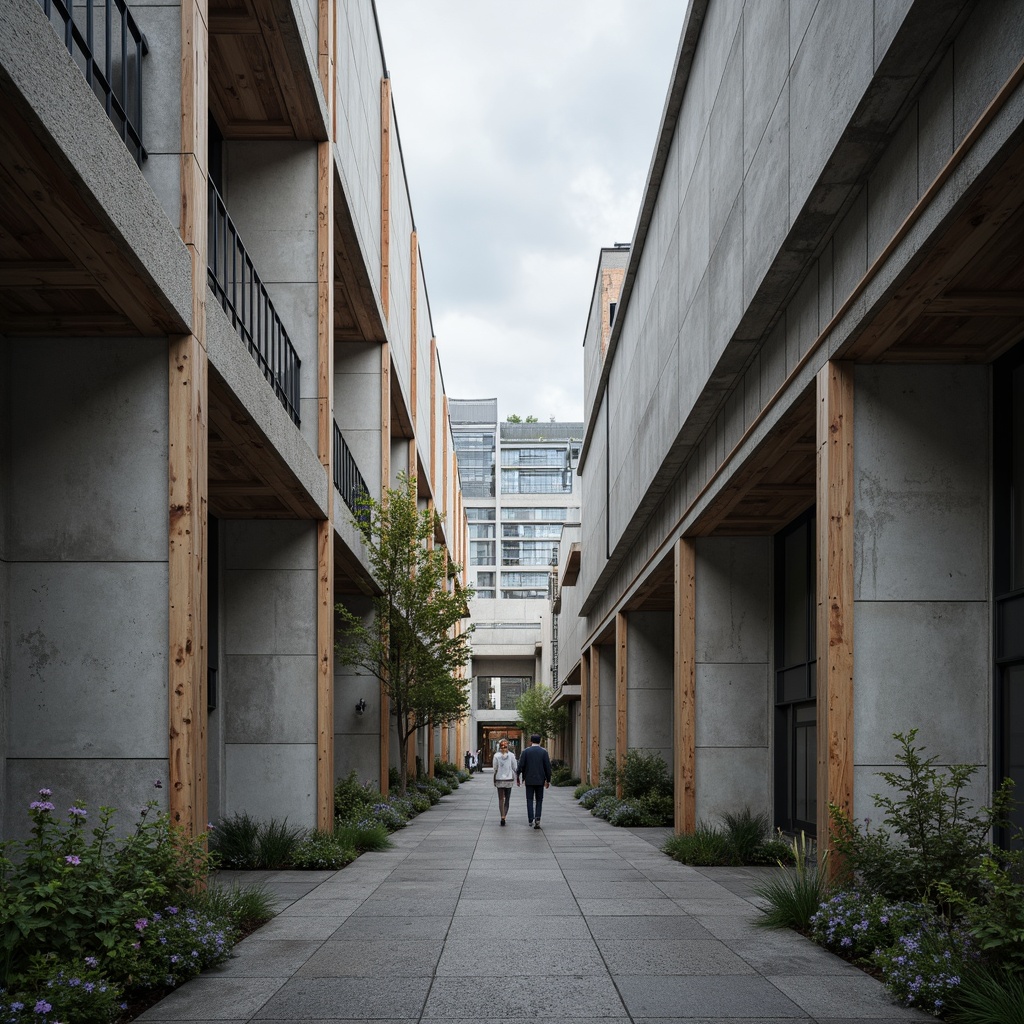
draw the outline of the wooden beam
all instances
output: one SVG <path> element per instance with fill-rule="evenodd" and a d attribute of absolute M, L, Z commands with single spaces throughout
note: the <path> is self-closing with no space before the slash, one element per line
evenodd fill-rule
<path fill-rule="evenodd" d="M 381 304 L 385 319 L 389 319 L 390 301 L 390 154 L 391 114 L 391 85 L 388 76 L 381 79 L 380 108 L 381 156 L 381 237 L 380 241 L 381 253 L 381 271 L 380 276 Z"/>
<path fill-rule="evenodd" d="M 627 705 L 628 665 L 628 622 L 626 613 L 619 611 L 615 618 L 615 670 L 616 674 L 615 693 L 616 731 L 615 743 L 617 768 L 621 769 L 624 764 L 627 748 L 628 709 Z M 621 780 L 617 780 L 616 795 L 621 798 L 622 791 Z"/>
<path fill-rule="evenodd" d="M 695 676 L 696 654 L 695 623 L 695 558 L 696 544 L 694 539 L 682 537 L 676 541 L 674 555 L 674 696 L 673 702 L 675 830 L 677 834 L 692 833 L 696 825 L 695 756 Z"/>
<path fill-rule="evenodd" d="M 46 261 L 0 261 L 0 290 L 17 289 L 29 289 L 38 291 L 95 289 L 97 285 L 93 275 L 81 268 L 63 260 L 50 260 Z"/>
<path fill-rule="evenodd" d="M 600 713 L 600 655 L 598 645 L 594 644 L 590 649 L 590 684 L 591 688 L 590 701 L 590 777 L 593 785 L 599 784 L 600 778 L 600 734 L 601 730 Z"/>
<path fill-rule="evenodd" d="M 587 651 L 583 651 L 580 663 L 579 740 L 579 772 L 581 780 L 589 782 L 588 745 L 589 685 L 589 656 Z"/>
<path fill-rule="evenodd" d="M 830 843 L 828 805 L 833 803 L 850 816 L 853 811 L 853 680 L 854 590 L 853 448 L 854 364 L 834 361 L 824 365 L 817 375 L 818 414 L 817 419 L 818 456 L 817 473 L 817 646 L 818 652 L 817 675 L 817 829 L 819 864 Z M 829 863 L 834 873 L 840 866 L 834 856 Z"/>

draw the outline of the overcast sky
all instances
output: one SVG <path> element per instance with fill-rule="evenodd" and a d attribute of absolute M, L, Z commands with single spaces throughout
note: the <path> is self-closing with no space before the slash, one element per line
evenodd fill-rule
<path fill-rule="evenodd" d="M 682 25 L 684 0 L 411 0 L 376 0 L 446 390 L 452 398 L 499 397 L 499 416 L 514 414 L 582 420 L 582 342 L 600 247 L 631 240 Z"/>

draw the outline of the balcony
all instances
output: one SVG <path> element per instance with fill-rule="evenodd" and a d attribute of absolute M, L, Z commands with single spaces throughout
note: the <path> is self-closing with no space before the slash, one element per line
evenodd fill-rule
<path fill-rule="evenodd" d="M 148 51 L 146 41 L 124 0 L 111 0 L 97 4 L 90 0 L 39 0 L 44 13 L 59 35 L 137 163 L 141 165 L 147 155 L 142 140 L 142 58 Z"/>
<path fill-rule="evenodd" d="M 300 422 L 299 405 L 299 380 L 300 360 L 257 272 L 240 239 L 217 189 L 211 180 L 208 184 L 208 281 L 211 288 L 284 408 L 297 426 Z"/>
<path fill-rule="evenodd" d="M 333 481 L 344 502 L 361 524 L 368 522 L 368 510 L 365 504 L 368 489 L 336 421 L 333 425 Z"/>

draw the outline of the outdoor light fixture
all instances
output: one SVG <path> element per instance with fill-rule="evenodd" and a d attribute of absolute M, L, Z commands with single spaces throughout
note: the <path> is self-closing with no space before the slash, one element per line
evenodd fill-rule
<path fill-rule="evenodd" d="M 364 712 L 367 706 L 365 699 L 361 698 L 356 704 L 355 707 L 355 711 L 357 715 L 362 715 Z"/>

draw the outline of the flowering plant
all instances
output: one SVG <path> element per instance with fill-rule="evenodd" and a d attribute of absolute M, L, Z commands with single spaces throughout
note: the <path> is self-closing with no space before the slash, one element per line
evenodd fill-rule
<path fill-rule="evenodd" d="M 0 1021 L 4 1024 L 19 1024 L 30 1021 L 34 1024 L 72 1024 L 104 1024 L 115 1019 L 126 1006 L 122 1001 L 122 990 L 103 973 L 98 958 L 89 956 L 72 961 L 61 961 L 53 955 L 34 957 L 20 992 L 4 994 L 0 991 Z"/>
<path fill-rule="evenodd" d="M 177 985 L 226 959 L 237 935 L 226 921 L 186 908 L 172 905 L 135 921 L 134 927 L 137 937 L 122 967 L 130 976 L 134 987 L 145 988 Z"/>
<path fill-rule="evenodd" d="M 948 929 L 941 927 L 924 927 L 900 936 L 892 947 L 874 952 L 873 960 L 882 972 L 885 985 L 907 1006 L 915 1006 L 936 1014 L 941 1014 L 959 987 L 966 970 L 978 959 L 978 954 L 967 932 L 957 928 Z"/>
<path fill-rule="evenodd" d="M 888 901 L 879 894 L 870 894 L 854 889 L 842 890 L 823 903 L 810 920 L 812 937 L 820 944 L 853 959 L 869 958 L 876 949 L 892 946 L 900 935 L 918 929 L 929 914 L 921 905 Z"/>

